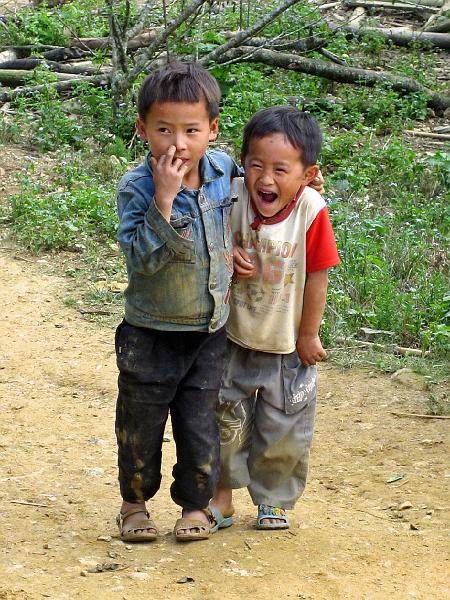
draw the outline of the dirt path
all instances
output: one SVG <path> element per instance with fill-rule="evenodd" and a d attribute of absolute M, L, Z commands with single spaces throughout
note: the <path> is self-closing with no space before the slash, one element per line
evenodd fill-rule
<path fill-rule="evenodd" d="M 42 265 L 15 260 L 11 254 L 0 253 L 0 301 L 5 311 L 0 326 L 0 387 L 3 407 L 0 428 L 0 600 L 132 599 L 137 597 L 215 600 L 251 597 L 263 600 L 287 598 L 327 599 L 443 599 L 448 597 L 448 532 L 445 528 L 449 508 L 448 483 L 450 474 L 444 444 L 449 421 L 400 419 L 390 414 L 390 410 L 413 411 L 424 405 L 419 392 L 396 387 L 387 376 L 360 371 L 340 372 L 326 364 L 321 370 L 320 403 L 309 485 L 292 516 L 295 522 L 290 531 L 277 533 L 258 532 L 252 529 L 255 511 L 244 490 L 236 494 L 237 524 L 204 543 L 177 546 L 170 533 L 178 511 L 169 498 L 170 469 L 174 459 L 174 442 L 166 442 L 163 489 L 149 505 L 161 530 L 161 539 L 154 544 L 127 546 L 118 540 L 113 518 L 119 505 L 113 428 L 116 374 L 112 343 L 114 331 L 86 323 L 78 313 L 63 306 L 65 280 L 42 273 Z M 118 564 L 120 570 L 94 573 L 96 564 Z M 412 503 L 410 509 L 395 510 L 404 502 Z M 386 483 L 396 475 L 405 475 L 398 482 Z"/>

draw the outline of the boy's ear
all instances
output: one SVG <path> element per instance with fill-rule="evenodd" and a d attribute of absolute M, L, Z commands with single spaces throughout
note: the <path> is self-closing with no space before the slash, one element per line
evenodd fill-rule
<path fill-rule="evenodd" d="M 308 185 L 318 174 L 320 170 L 319 166 L 317 165 L 311 165 L 306 169 L 305 174 L 305 184 Z"/>
<path fill-rule="evenodd" d="M 217 117 L 210 122 L 210 126 L 209 141 L 213 141 L 217 138 L 219 131 L 218 123 L 218 119 Z"/>
<path fill-rule="evenodd" d="M 141 140 L 145 142 L 146 140 L 145 124 L 139 117 L 136 121 L 135 126 L 137 132 Z"/>

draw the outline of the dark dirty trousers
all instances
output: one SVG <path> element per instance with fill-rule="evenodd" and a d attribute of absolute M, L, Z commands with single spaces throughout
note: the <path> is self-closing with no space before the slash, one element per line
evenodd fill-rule
<path fill-rule="evenodd" d="M 162 448 L 164 429 L 170 411 L 174 441 L 176 445 L 177 461 L 173 468 L 174 481 L 171 486 L 171 496 L 175 503 L 188 510 L 202 509 L 207 507 L 216 487 L 219 473 L 219 433 L 215 414 L 226 346 L 226 334 L 224 328 L 212 334 L 199 331 L 166 331 L 135 327 L 124 321 L 117 327 L 115 340 L 117 363 L 119 369 L 118 386 L 119 390 L 116 411 L 116 430 L 120 489 L 123 500 L 133 503 L 145 501 L 154 496 L 160 487 Z"/>

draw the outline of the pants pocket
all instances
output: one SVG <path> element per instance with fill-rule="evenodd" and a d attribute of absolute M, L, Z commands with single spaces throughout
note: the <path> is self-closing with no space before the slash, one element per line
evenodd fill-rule
<path fill-rule="evenodd" d="M 305 367 L 301 362 L 297 352 L 286 355 L 282 355 L 282 382 L 284 390 L 284 399 L 285 413 L 290 414 L 297 413 L 308 404 L 316 398 L 317 376 L 317 370 L 316 366 Z"/>
<path fill-rule="evenodd" d="M 121 373 L 132 373 L 136 375 L 147 374 L 152 368 L 152 353 L 155 342 L 155 333 L 153 330 L 135 327 L 124 321 L 117 328 L 115 337 L 116 359 L 118 368 Z"/>

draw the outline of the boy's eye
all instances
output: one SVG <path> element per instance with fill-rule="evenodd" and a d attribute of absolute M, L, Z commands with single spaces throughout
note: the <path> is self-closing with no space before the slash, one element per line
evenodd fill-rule
<path fill-rule="evenodd" d="M 278 173 L 284 173 L 282 174 L 286 173 L 286 170 L 285 169 L 277 168 L 276 171 Z"/>
<path fill-rule="evenodd" d="M 166 127 L 160 127 L 159 129 L 158 127 L 158 132 L 163 133 L 169 133 L 169 129 Z"/>
<path fill-rule="evenodd" d="M 250 168 L 261 169 L 261 165 L 253 163 L 250 166 L 252 167 Z"/>
<path fill-rule="evenodd" d="M 197 133 L 198 131 L 198 129 L 194 128 L 190 128 L 186 131 L 189 133 Z"/>

